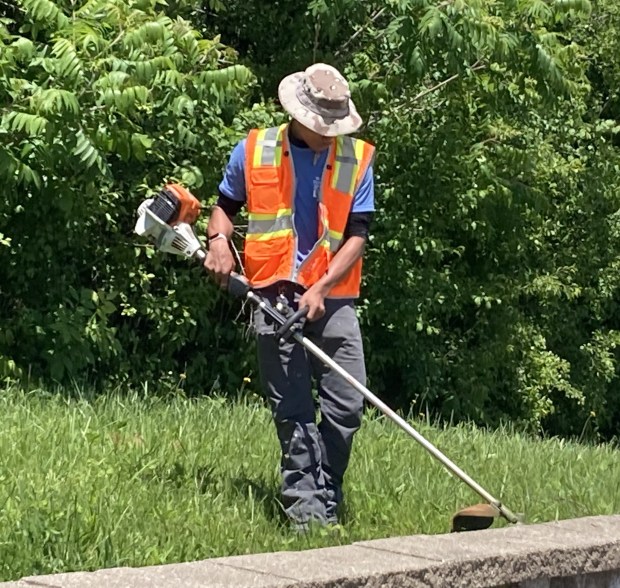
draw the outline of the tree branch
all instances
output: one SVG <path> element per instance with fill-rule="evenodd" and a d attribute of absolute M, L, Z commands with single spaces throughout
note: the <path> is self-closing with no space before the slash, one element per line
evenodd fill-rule
<path fill-rule="evenodd" d="M 459 78 L 462 74 L 454 74 L 454 75 L 421 92 L 414 97 L 410 100 L 398 106 L 394 109 L 396 111 L 405 106 L 409 104 L 414 103 L 420 100 L 429 94 L 435 92 L 451 82 Z M 478 71 L 486 68 L 486 65 L 478 61 L 470 67 L 470 71 Z"/>
<path fill-rule="evenodd" d="M 365 31 L 386 11 L 386 6 L 374 14 L 367 23 L 355 32 L 342 46 L 335 54 L 335 56 L 339 56 L 361 33 Z"/>

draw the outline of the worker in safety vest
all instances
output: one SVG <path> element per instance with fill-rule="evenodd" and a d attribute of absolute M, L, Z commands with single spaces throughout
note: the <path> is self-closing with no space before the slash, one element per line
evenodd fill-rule
<path fill-rule="evenodd" d="M 223 287 L 235 264 L 228 242 L 233 234 L 233 218 L 245 203 L 249 215 L 244 251 L 246 277 L 252 287 L 271 302 L 284 295 L 293 309 L 308 307 L 305 335 L 364 385 L 366 377 L 362 341 L 353 301 L 359 296 L 363 253 L 374 208 L 373 145 L 346 135 L 355 132 L 363 123 L 351 99 L 347 81 L 335 68 L 322 63 L 283 78 L 279 87 L 279 100 L 293 121 L 279 127 L 252 131 L 233 149 L 208 226 L 209 251 L 204 265 Z M 313 522 L 320 525 L 337 523 L 344 475 L 348 465 L 353 437 L 361 424 L 363 397 L 350 384 L 312 357 L 295 341 L 279 343 L 275 335 L 276 325 L 270 324 L 258 308 L 254 313 L 261 381 L 272 411 L 281 447 L 282 503 L 295 529 L 304 530 Z M 316 381 L 320 416 L 317 420 L 312 378 Z"/>

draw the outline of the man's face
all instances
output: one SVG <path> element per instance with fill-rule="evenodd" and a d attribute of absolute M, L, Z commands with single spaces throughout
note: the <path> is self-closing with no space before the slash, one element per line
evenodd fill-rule
<path fill-rule="evenodd" d="M 300 124 L 295 124 L 295 134 L 308 145 L 314 152 L 320 152 L 329 148 L 333 141 L 333 137 L 326 137 L 315 132 Z"/>

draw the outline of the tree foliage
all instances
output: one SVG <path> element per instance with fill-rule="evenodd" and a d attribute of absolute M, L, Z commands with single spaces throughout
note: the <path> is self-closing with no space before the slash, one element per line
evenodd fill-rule
<path fill-rule="evenodd" d="M 24 0 L 14 21 L 4 21 L 0 30 L 0 89 L 1 119 L 0 174 L 4 187 L 0 211 L 0 281 L 2 291 L 0 349 L 4 374 L 41 376 L 58 381 L 87 377 L 100 380 L 179 378 L 181 373 L 214 375 L 211 364 L 225 359 L 210 359 L 212 346 L 235 347 L 240 336 L 206 317 L 233 311 L 205 283 L 170 259 L 162 259 L 134 240 L 131 231 L 138 202 L 170 180 L 182 181 L 208 201 L 221 165 L 220 152 L 232 145 L 238 134 L 229 123 L 243 108 L 255 76 L 245 67 L 235 63 L 235 53 L 215 39 L 202 38 L 187 21 L 155 11 L 156 2 L 108 0 L 63 3 L 46 0 Z M 200 350 L 200 358 L 191 355 L 191 350 Z"/>
<path fill-rule="evenodd" d="M 217 382 L 231 390 L 255 368 L 250 346 L 229 323 L 237 310 L 189 270 L 132 242 L 130 231 L 135 203 L 169 179 L 183 181 L 208 204 L 232 144 L 250 128 L 279 120 L 272 107 L 278 80 L 321 59 L 342 68 L 353 83 L 354 99 L 368 123 L 361 135 L 377 143 L 376 186 L 377 214 L 367 255 L 364 294 L 360 304 L 372 388 L 397 405 L 491 425 L 507 419 L 553 433 L 613 436 L 618 418 L 620 191 L 618 67 L 620 11 L 613 0 L 407 0 L 357 2 L 353 0 L 263 3 L 257 0 L 141 2 L 25 0 L 2 28 L 0 99 L 2 109 L 0 169 L 7 191 L 0 207 L 1 354 L 5 373 L 29 372 L 58 379 L 88 375 L 98 381 L 185 376 L 190 390 L 208 390 Z"/>
<path fill-rule="evenodd" d="M 618 206 L 617 98 L 618 9 L 612 1 L 500 0 L 396 0 L 390 3 L 313 0 L 304 5 L 283 1 L 272 7 L 286 27 L 267 35 L 275 16 L 260 14 L 262 2 L 243 2 L 255 19 L 241 20 L 235 2 L 221 9 L 214 20 L 224 38 L 242 49 L 271 95 L 281 75 L 320 59 L 337 64 L 354 82 L 354 98 L 369 122 L 363 134 L 377 143 L 377 215 L 366 267 L 365 302 L 360 306 L 366 334 L 369 370 L 373 387 L 392 400 L 453 418 L 471 418 L 490 425 L 506 418 L 557 433 L 615 434 L 618 374 L 617 212 Z M 288 48 L 277 60 L 277 47 Z"/>

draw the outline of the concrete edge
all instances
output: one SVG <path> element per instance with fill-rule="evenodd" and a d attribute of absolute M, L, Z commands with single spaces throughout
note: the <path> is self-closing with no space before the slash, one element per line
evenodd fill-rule
<path fill-rule="evenodd" d="M 215 588 L 232 586 L 240 588 L 335 588 L 446 587 L 551 588 L 587 586 L 593 588 L 620 588 L 620 515 L 588 517 L 533 525 L 524 525 L 449 535 L 422 535 L 357 542 L 351 545 L 296 552 L 282 552 L 215 558 L 202 561 L 138 568 L 114 568 L 95 571 L 26 577 L 14 582 L 0 583 L 0 588 Z"/>

